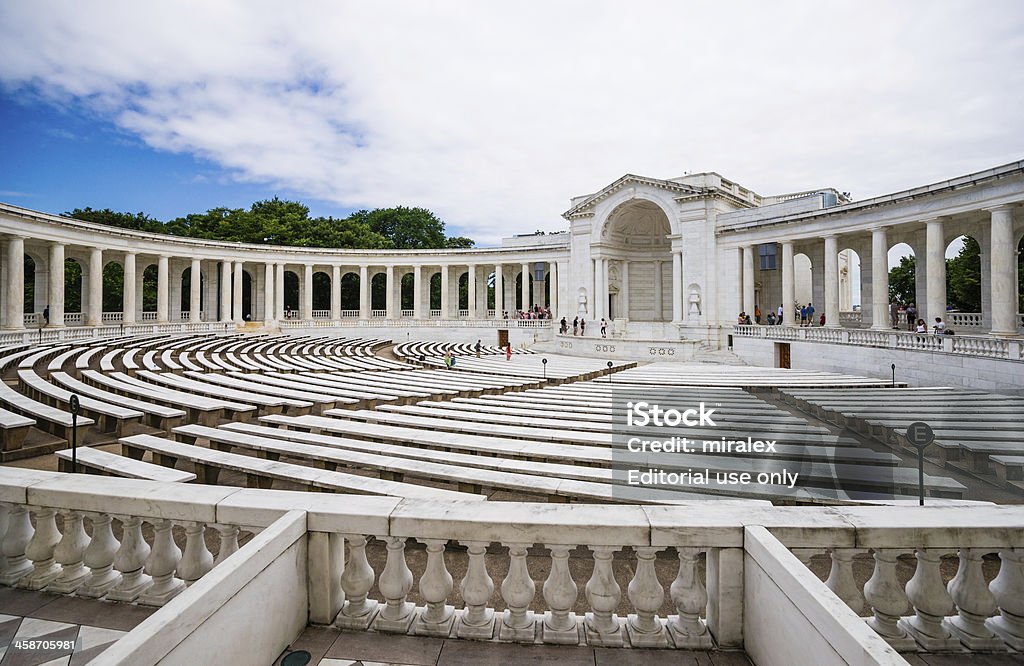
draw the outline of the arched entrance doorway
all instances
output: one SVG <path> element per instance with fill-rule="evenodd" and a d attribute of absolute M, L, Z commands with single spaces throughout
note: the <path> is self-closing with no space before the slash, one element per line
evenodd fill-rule
<path fill-rule="evenodd" d="M 656 203 L 642 199 L 631 199 L 618 206 L 610 213 L 598 239 L 592 249 L 595 271 L 595 289 L 601 302 L 594 312 L 594 318 L 623 318 L 640 322 L 658 322 L 672 320 L 672 297 L 674 289 L 682 290 L 682 285 L 673 285 L 671 233 L 669 218 Z"/>

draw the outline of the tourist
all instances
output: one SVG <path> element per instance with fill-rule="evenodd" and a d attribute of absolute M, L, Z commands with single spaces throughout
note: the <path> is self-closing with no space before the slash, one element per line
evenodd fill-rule
<path fill-rule="evenodd" d="M 767 318 L 767 324 L 770 326 L 774 326 L 776 322 L 776 320 L 774 312 L 769 312 Z"/>
<path fill-rule="evenodd" d="M 50 311 L 50 306 L 46 305 L 43 312 L 43 318 L 48 325 L 49 321 Z"/>
<path fill-rule="evenodd" d="M 581 318 L 580 323 L 580 336 L 585 336 L 585 319 Z"/>
<path fill-rule="evenodd" d="M 933 333 L 937 335 L 944 334 L 946 327 L 941 317 L 935 317 L 935 323 L 933 326 Z"/>
<path fill-rule="evenodd" d="M 800 313 L 800 326 L 803 327 L 807 325 L 808 310 L 807 306 L 801 306 L 799 311 Z"/>
<path fill-rule="evenodd" d="M 906 307 L 905 312 L 907 317 L 908 331 L 914 330 L 914 325 L 917 318 L 917 311 L 914 303 L 911 303 Z"/>
<path fill-rule="evenodd" d="M 781 302 L 777 310 L 776 319 L 777 325 L 781 325 L 783 321 L 784 311 L 784 307 Z"/>
<path fill-rule="evenodd" d="M 578 335 L 579 323 L 579 318 L 578 316 L 574 318 L 573 325 L 573 336 L 577 336 Z"/>
<path fill-rule="evenodd" d="M 607 338 L 606 334 L 607 326 L 606 320 L 602 317 L 600 324 L 600 333 L 602 338 Z"/>
<path fill-rule="evenodd" d="M 810 301 L 807 305 L 807 310 L 808 326 L 813 326 L 815 309 Z"/>
<path fill-rule="evenodd" d="M 892 329 L 899 329 L 899 324 L 900 306 L 896 299 L 892 299 L 889 310 L 890 310 L 890 320 Z"/>
<path fill-rule="evenodd" d="M 927 333 L 927 327 L 926 322 L 922 319 L 917 319 L 915 331 L 917 333 Z"/>
<path fill-rule="evenodd" d="M 746 321 L 746 316 L 745 312 L 741 311 L 738 315 L 737 320 L 737 324 L 740 325 L 744 325 Z"/>
<path fill-rule="evenodd" d="M 510 342 L 506 342 L 506 361 L 510 361 L 512 354 L 512 347 Z"/>
<path fill-rule="evenodd" d="M 481 356 L 481 347 L 482 349 L 481 341 L 482 340 L 478 339 L 475 345 L 475 355 L 478 360 Z"/>
<path fill-rule="evenodd" d="M 446 351 L 443 357 L 443 359 L 446 369 L 451 369 L 452 365 L 452 357 L 450 351 Z"/>
<path fill-rule="evenodd" d="M 566 334 L 568 329 L 567 319 L 563 316 L 560 322 L 560 334 Z"/>
<path fill-rule="evenodd" d="M 823 312 L 820 316 L 819 325 L 820 327 L 824 327 L 826 322 L 826 317 L 824 313 Z"/>
<path fill-rule="evenodd" d="M 759 305 L 755 304 L 755 308 L 754 315 L 755 321 L 759 326 L 761 323 L 761 319 L 762 313 L 759 307 Z"/>

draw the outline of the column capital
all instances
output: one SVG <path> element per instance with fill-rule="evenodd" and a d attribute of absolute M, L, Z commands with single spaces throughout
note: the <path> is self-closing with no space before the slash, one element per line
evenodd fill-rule
<path fill-rule="evenodd" d="M 991 213 L 1001 212 L 1012 212 L 1017 203 L 1009 203 L 1007 204 L 1001 204 L 994 206 L 982 208 L 984 210 Z"/>

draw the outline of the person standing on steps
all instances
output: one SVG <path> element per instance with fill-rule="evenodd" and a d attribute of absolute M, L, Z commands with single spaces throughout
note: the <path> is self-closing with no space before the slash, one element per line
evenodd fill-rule
<path fill-rule="evenodd" d="M 585 319 L 581 319 L 580 322 L 580 337 L 585 336 Z"/>
<path fill-rule="evenodd" d="M 475 355 L 478 360 L 481 356 L 481 350 L 482 346 L 481 344 L 481 340 L 478 339 L 475 345 Z"/>
<path fill-rule="evenodd" d="M 607 331 L 607 324 L 606 320 L 602 317 L 600 324 L 600 332 L 602 339 L 607 337 L 606 333 Z"/>
<path fill-rule="evenodd" d="M 578 316 L 574 318 L 573 325 L 573 336 L 577 336 L 579 327 L 579 322 L 580 320 Z"/>
<path fill-rule="evenodd" d="M 510 342 L 508 342 L 506 348 L 506 360 L 509 361 L 511 360 L 512 352 L 512 347 Z"/>

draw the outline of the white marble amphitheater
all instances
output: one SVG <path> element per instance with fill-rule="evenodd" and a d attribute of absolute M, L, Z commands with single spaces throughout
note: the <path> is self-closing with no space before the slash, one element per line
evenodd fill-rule
<path fill-rule="evenodd" d="M 861 202 L 830 188 L 764 197 L 713 172 L 663 179 L 627 175 L 593 193 L 572 198 L 563 232 L 508 237 L 498 248 L 457 250 L 363 251 L 236 244 L 139 233 L 0 203 L 0 664 L 520 664 L 1010 664 L 1024 661 L 1024 330 L 1017 270 L 1024 236 L 1024 160 Z M 888 250 L 903 242 L 916 256 L 916 315 L 930 324 L 940 316 L 955 335 L 911 332 L 890 322 Z M 948 312 L 945 255 L 962 235 L 981 247 L 980 312 Z M 624 419 L 640 400 L 692 406 L 684 425 Z M 113 263 L 124 284 L 116 301 L 102 277 Z M 934 433 L 918 465 L 917 420 Z M 796 304 L 814 303 L 813 325 L 801 327 Z M 764 312 L 762 323 L 737 324 L 739 312 Z M 696 446 L 668 450 L 669 432 Z M 82 282 L 69 288 L 71 261 Z M 782 304 L 782 323 L 765 323 Z M 519 316 L 536 308 L 551 318 Z"/>

